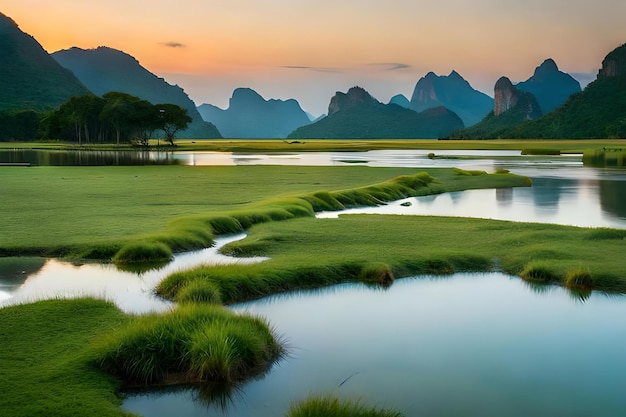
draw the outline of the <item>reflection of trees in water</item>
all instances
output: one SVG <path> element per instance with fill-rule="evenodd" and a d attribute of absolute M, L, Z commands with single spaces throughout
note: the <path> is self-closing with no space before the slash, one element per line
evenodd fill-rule
<path fill-rule="evenodd" d="M 0 151 L 0 162 L 19 163 L 29 163 L 33 165 L 50 166 L 93 166 L 124 165 L 166 165 L 179 164 L 179 161 L 171 157 L 171 153 L 160 152 L 160 159 L 153 159 L 149 151 L 109 151 L 87 150 L 75 151 L 55 150 L 51 151 L 33 150 L 8 150 L 6 151 Z"/>
<path fill-rule="evenodd" d="M 501 189 L 496 189 L 496 200 L 498 204 L 505 205 L 509 206 L 508 205 L 512 204 L 513 198 L 513 189 L 511 188 L 499 188 Z"/>
<path fill-rule="evenodd" d="M 615 181 L 605 180 L 599 182 L 600 204 L 603 211 L 622 218 L 626 218 L 626 181 Z"/>
<path fill-rule="evenodd" d="M 574 188 L 577 184 L 576 180 L 563 179 L 561 178 L 556 179 L 550 178 L 538 178 L 533 180 L 533 187 L 534 189 L 533 198 L 535 206 L 544 207 L 557 207 L 560 200 L 561 194 L 565 188 Z"/>
<path fill-rule="evenodd" d="M 0 282 L 11 284 L 19 284 L 24 282 L 28 276 L 37 272 L 44 266 L 46 259 L 37 257 L 8 257 L 6 258 L 0 258 Z"/>

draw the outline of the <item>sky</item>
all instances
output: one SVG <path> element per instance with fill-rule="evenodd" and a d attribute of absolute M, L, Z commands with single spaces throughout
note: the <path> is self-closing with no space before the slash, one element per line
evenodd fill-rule
<path fill-rule="evenodd" d="M 121 50 L 133 56 L 149 71 L 183 88 L 196 104 L 209 103 L 225 109 L 235 87 L 253 88 L 266 99 L 297 99 L 305 110 L 316 116 L 326 112 L 331 97 L 338 91 L 346 92 L 352 86 L 361 86 L 383 103 L 398 93 L 410 98 L 416 82 L 430 71 L 446 76 L 455 69 L 475 88 L 492 96 L 494 83 L 503 75 L 515 82 L 527 80 L 544 59 L 553 58 L 561 70 L 570 73 L 585 84 L 595 78 L 604 56 L 626 42 L 626 1 L 620 0 L 220 0 L 2 0 L 0 11 L 14 20 L 23 31 L 31 35 L 50 53 L 75 46 L 85 49 L 106 46 Z"/>

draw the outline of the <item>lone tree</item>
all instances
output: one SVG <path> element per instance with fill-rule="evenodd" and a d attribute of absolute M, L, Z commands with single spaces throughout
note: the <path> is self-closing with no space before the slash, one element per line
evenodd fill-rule
<path fill-rule="evenodd" d="M 159 109 L 160 115 L 160 128 L 164 133 L 170 145 L 174 146 L 174 135 L 180 130 L 186 129 L 192 119 L 187 113 L 187 109 L 186 109 L 174 104 L 158 104 L 154 106 Z"/>

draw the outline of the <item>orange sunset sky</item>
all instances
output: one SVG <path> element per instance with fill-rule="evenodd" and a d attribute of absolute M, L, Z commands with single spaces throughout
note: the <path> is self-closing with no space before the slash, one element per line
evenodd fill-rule
<path fill-rule="evenodd" d="M 325 113 L 333 93 L 359 84 L 384 103 L 399 92 L 410 98 L 416 82 L 429 71 L 445 76 L 455 69 L 476 88 L 492 96 L 496 79 L 505 74 L 515 82 L 527 79 L 544 59 L 552 57 L 562 70 L 573 74 L 585 84 L 595 76 L 604 56 L 614 48 L 626 42 L 626 1 L 622 0 L 416 0 L 312 0 L 308 1 L 290 0 L 106 0 L 4 0 L 0 11 L 15 20 L 21 30 L 35 37 L 49 53 L 72 47 L 93 48 L 102 45 L 122 50 L 138 59 L 145 68 L 171 83 L 180 85 L 198 105 L 206 102 L 226 108 L 234 87 L 251 87 L 266 98 L 296 98 L 303 108 L 315 115 Z"/>

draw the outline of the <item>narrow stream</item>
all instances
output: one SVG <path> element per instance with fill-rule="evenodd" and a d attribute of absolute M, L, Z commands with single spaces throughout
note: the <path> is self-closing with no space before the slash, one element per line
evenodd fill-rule
<path fill-rule="evenodd" d="M 202 265 L 212 265 L 261 262 L 267 259 L 262 257 L 236 258 L 220 254 L 219 250 L 228 243 L 245 238 L 244 233 L 235 235 L 218 237 L 214 246 L 203 250 L 179 254 L 175 255 L 173 260 L 164 267 L 142 273 L 134 273 L 121 271 L 111 264 L 86 264 L 76 265 L 54 259 L 48 259 L 40 270 L 24 277 L 24 280 L 3 285 L 0 290 L 0 307 L 13 304 L 26 303 L 49 298 L 75 298 L 88 296 L 112 301 L 124 312 L 135 314 L 164 311 L 172 307 L 172 303 L 155 295 L 154 290 L 159 282 L 172 273 Z"/>

